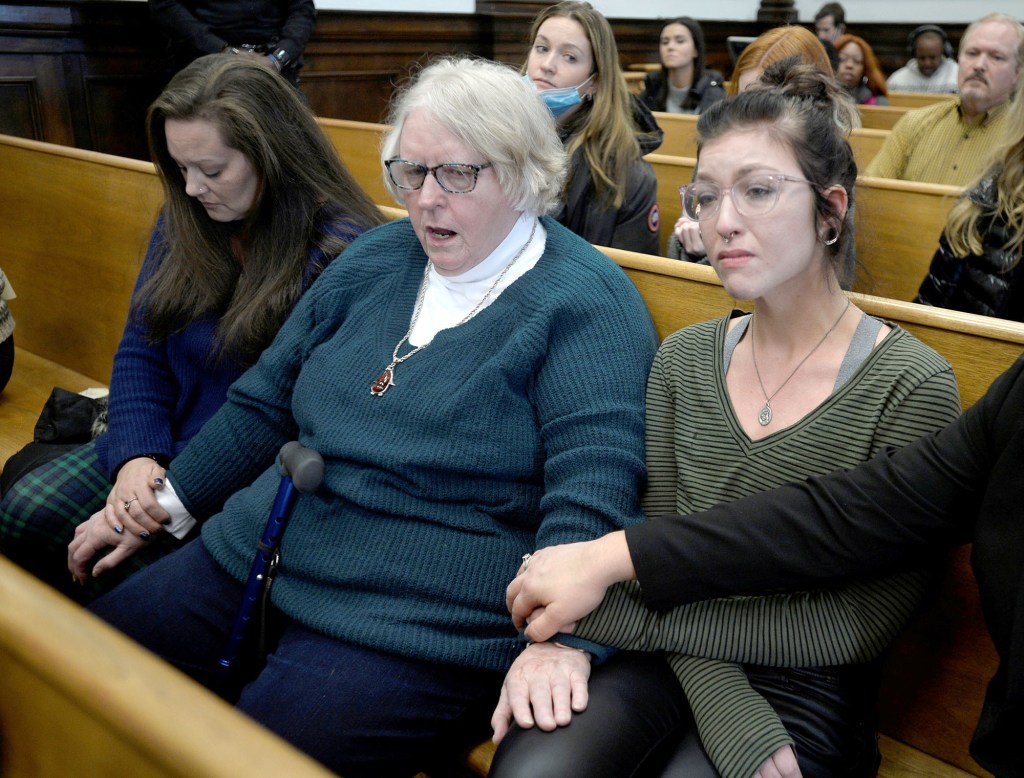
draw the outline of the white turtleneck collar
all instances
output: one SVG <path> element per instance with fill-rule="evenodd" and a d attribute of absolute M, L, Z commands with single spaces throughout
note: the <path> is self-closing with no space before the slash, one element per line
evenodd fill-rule
<path fill-rule="evenodd" d="M 429 343 L 440 330 L 456 326 L 479 303 L 511 260 L 522 250 L 522 254 L 508 270 L 477 312 L 492 304 L 511 284 L 536 265 L 543 253 L 546 243 L 546 231 L 536 216 L 522 214 L 504 239 L 487 258 L 458 276 L 442 276 L 432 267 L 424 280 L 428 285 L 423 298 L 422 309 L 408 341 L 413 347 Z M 530 241 L 535 222 L 536 231 Z"/>

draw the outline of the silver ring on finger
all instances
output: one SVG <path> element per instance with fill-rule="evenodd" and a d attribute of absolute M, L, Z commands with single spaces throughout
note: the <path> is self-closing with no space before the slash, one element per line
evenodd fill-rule
<path fill-rule="evenodd" d="M 520 573 L 524 573 L 527 571 L 529 563 L 532 557 L 532 553 L 527 553 L 522 556 L 522 564 L 520 569 Z"/>
<path fill-rule="evenodd" d="M 133 498 L 124 502 L 123 506 L 125 511 L 130 514 L 130 508 L 132 504 L 138 500 L 138 498 Z"/>

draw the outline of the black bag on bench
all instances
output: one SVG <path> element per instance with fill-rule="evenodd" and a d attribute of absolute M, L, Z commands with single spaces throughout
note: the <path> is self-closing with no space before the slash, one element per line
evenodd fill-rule
<path fill-rule="evenodd" d="M 105 431 L 107 402 L 106 398 L 95 399 L 54 386 L 35 426 L 33 442 L 29 443 L 8 459 L 0 476 L 0 495 L 5 492 L 22 477 L 37 467 L 79 447 Z"/>

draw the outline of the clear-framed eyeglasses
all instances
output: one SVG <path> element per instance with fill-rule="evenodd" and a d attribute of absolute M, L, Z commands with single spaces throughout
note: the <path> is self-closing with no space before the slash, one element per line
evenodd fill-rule
<path fill-rule="evenodd" d="M 384 163 L 392 182 L 399 188 L 405 190 L 419 190 L 423 185 L 428 174 L 433 175 L 442 189 L 451 194 L 463 194 L 472 192 L 476 185 L 480 171 L 492 166 L 491 162 L 480 164 L 458 163 L 451 162 L 429 167 L 419 163 L 401 159 L 390 159 Z"/>
<path fill-rule="evenodd" d="M 723 187 L 716 183 L 708 181 L 700 181 L 679 188 L 684 214 L 693 221 L 702 221 L 712 218 L 718 214 L 722 201 L 726 194 L 730 196 L 737 211 L 742 215 L 748 217 L 762 216 L 770 212 L 777 204 L 781 190 L 786 183 L 794 183 L 813 184 L 805 179 L 781 174 L 753 174 L 741 178 L 729 187 Z"/>

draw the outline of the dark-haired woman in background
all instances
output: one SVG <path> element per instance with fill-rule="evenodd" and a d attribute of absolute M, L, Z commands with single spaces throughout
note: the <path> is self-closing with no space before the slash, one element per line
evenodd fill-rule
<path fill-rule="evenodd" d="M 102 508 L 121 523 L 144 515 L 159 521 L 168 516 L 158 501 L 166 466 L 225 401 L 228 388 L 268 345 L 302 293 L 359 233 L 383 221 L 378 210 L 348 172 L 297 92 L 266 63 L 222 53 L 200 58 L 177 74 L 149 109 L 146 123 L 150 147 L 166 198 L 134 289 L 128 321 L 114 359 L 106 434 L 29 472 L 6 491 L 0 504 L 0 552 L 74 598 L 85 601 L 179 544 L 168 532 L 154 535 L 143 552 L 85 588 L 74 586 L 67 571 L 67 549 L 77 527 Z M 94 576 L 109 565 L 101 560 Z"/>
<path fill-rule="evenodd" d="M 724 81 L 721 73 L 706 68 L 704 37 L 699 23 L 691 17 L 679 17 L 665 25 L 661 32 L 659 49 L 662 69 L 646 75 L 644 89 L 639 98 L 653 111 L 688 114 L 698 114 L 725 96 Z"/>
<path fill-rule="evenodd" d="M 835 45 L 838 52 L 839 64 L 836 73 L 837 77 L 858 104 L 867 105 L 889 105 L 885 76 L 870 45 L 861 37 L 845 33 L 836 40 Z"/>

